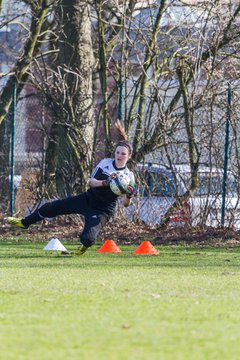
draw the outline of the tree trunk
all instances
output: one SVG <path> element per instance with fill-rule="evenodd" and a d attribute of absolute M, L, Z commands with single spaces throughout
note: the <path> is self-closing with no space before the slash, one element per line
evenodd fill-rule
<path fill-rule="evenodd" d="M 69 195 L 69 192 L 84 190 L 85 188 L 92 157 L 92 151 L 94 132 L 93 105 L 92 86 L 92 66 L 93 60 L 91 34 L 91 27 L 88 3 L 87 1 L 73 0 L 62 0 L 60 10 L 60 26 L 62 30 L 59 39 L 59 60 L 58 64 L 65 89 L 64 93 L 59 95 L 61 99 L 58 106 L 62 106 L 61 117 L 56 120 L 54 132 L 58 134 L 58 140 L 51 143 L 51 147 L 55 146 L 54 154 L 58 154 L 55 165 L 56 185 L 58 195 L 62 196 Z M 74 181 L 72 176 L 76 176 Z M 73 186 L 68 186 L 70 182 Z M 56 125 L 58 129 L 56 132 Z"/>

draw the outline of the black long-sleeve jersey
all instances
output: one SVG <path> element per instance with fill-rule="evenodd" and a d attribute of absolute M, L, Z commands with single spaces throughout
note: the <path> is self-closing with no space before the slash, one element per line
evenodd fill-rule
<path fill-rule="evenodd" d="M 109 186 L 104 187 L 88 188 L 87 195 L 91 206 L 110 215 L 113 215 L 116 205 L 118 196 L 112 192 Z M 92 177 L 98 180 L 106 180 L 113 173 L 119 172 L 124 174 L 128 176 L 133 183 L 135 183 L 134 175 L 132 171 L 129 170 L 126 165 L 124 168 L 117 168 L 115 164 L 115 160 L 110 158 L 106 158 L 101 160 L 92 173 Z"/>

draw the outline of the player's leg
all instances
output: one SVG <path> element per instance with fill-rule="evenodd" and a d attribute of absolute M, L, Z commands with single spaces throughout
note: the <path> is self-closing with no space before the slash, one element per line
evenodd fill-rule
<path fill-rule="evenodd" d="M 77 196 L 65 198 L 66 199 L 52 201 L 45 204 L 37 209 L 31 214 L 23 219 L 10 217 L 6 220 L 11 224 L 23 228 L 27 228 L 31 225 L 46 218 L 51 218 L 55 217 L 59 215 L 76 214 L 81 214 L 86 211 L 87 205 L 87 201 L 86 194 L 84 193 Z"/>
<path fill-rule="evenodd" d="M 81 255 L 86 252 L 88 248 L 92 246 L 95 242 L 100 232 L 109 219 L 109 215 L 103 213 L 97 214 L 94 211 L 93 213 L 85 214 L 85 224 L 82 232 L 80 236 L 80 240 L 82 244 L 76 252 L 76 255 Z"/>

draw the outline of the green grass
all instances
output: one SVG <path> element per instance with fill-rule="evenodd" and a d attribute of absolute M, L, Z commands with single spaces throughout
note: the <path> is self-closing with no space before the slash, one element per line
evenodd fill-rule
<path fill-rule="evenodd" d="M 122 254 L 105 254 L 97 252 L 97 245 L 81 257 L 62 257 L 55 252 L 42 251 L 45 244 L 35 244 L 7 239 L 0 244 L 0 325 L 1 359 L 24 360 L 70 359 L 113 360 L 148 360 L 239 359 L 240 327 L 240 248 L 207 248 L 176 246 L 156 246 L 161 253 L 157 256 L 132 254 L 136 247 L 121 246 Z M 71 250 L 77 246 L 64 244 Z"/>

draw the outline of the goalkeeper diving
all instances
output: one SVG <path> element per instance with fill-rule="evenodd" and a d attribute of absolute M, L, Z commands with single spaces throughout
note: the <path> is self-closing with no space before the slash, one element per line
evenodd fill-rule
<path fill-rule="evenodd" d="M 7 220 L 9 224 L 25 229 L 34 224 L 46 218 L 52 218 L 61 215 L 78 214 L 83 215 L 85 220 L 83 229 L 80 235 L 80 246 L 74 254 L 81 255 L 86 252 L 88 248 L 94 244 L 98 237 L 100 232 L 105 225 L 115 213 L 118 197 L 110 188 L 110 183 L 113 177 L 117 174 L 123 174 L 129 177 L 129 184 L 122 194 L 122 204 L 126 207 L 130 205 L 133 196 L 135 192 L 135 181 L 133 172 L 128 169 L 127 164 L 132 155 L 132 145 L 128 140 L 124 128 L 118 120 L 115 125 L 119 139 L 115 147 L 115 151 L 114 158 L 105 158 L 101 160 L 94 170 L 88 182 L 89 190 L 78 195 L 46 203 L 24 218 L 9 217 Z"/>

